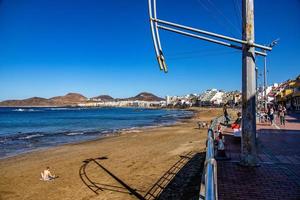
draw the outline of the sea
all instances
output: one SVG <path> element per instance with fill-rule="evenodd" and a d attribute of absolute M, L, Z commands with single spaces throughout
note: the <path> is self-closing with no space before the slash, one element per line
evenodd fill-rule
<path fill-rule="evenodd" d="M 155 109 L 133 108 L 76 108 L 64 107 L 22 108 L 2 108 L 0 110 L 0 159 L 39 149 L 52 147 L 64 144 L 86 141 L 118 134 L 125 131 L 132 132 L 137 132 L 141 129 L 167 125 L 171 125 L 182 119 L 191 117 L 194 114 L 190 111 L 182 110 Z"/>

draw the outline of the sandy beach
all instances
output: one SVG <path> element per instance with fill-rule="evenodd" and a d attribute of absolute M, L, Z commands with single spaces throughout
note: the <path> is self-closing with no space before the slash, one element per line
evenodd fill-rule
<path fill-rule="evenodd" d="M 222 113 L 222 109 L 197 109 L 193 118 L 180 122 L 175 125 L 163 127 L 147 129 L 125 133 L 118 136 L 109 137 L 102 139 L 74 144 L 70 144 L 43 150 L 28 153 L 0 160 L 0 199 L 66 199 L 138 199 L 135 195 L 128 194 L 128 190 L 114 178 L 110 175 L 112 174 L 131 188 L 135 189 L 138 194 L 144 196 L 160 177 L 175 163 L 180 159 L 180 155 L 184 155 L 190 152 L 201 152 L 205 147 L 207 129 L 198 129 L 197 124 L 198 120 L 209 121 L 214 117 Z M 85 172 L 92 181 L 109 189 L 98 190 L 96 195 L 83 181 L 81 171 L 85 164 Z M 49 165 L 51 172 L 59 176 L 57 179 L 45 182 L 40 180 L 40 172 L 44 170 Z M 86 159 L 103 157 L 98 161 L 104 169 Z"/>

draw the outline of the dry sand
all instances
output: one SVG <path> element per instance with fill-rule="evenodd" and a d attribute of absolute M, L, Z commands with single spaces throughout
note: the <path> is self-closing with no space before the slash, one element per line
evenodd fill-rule
<path fill-rule="evenodd" d="M 133 195 L 125 193 L 107 190 L 99 191 L 97 195 L 85 185 L 80 177 L 79 171 L 84 164 L 84 160 L 91 158 L 106 157 L 108 159 L 98 160 L 101 165 L 129 186 L 136 189 L 139 194 L 144 195 L 163 174 L 175 163 L 179 160 L 179 156 L 187 153 L 191 151 L 198 152 L 202 151 L 205 147 L 207 129 L 198 129 L 196 123 L 198 120 L 209 121 L 214 117 L 222 113 L 221 109 L 197 109 L 195 116 L 191 119 L 186 120 L 175 125 L 171 126 L 140 130 L 142 132 L 134 132 L 92 141 L 66 145 L 24 154 L 17 156 L 0 160 L 0 199 L 28 199 L 32 200 L 36 199 L 40 200 L 49 199 L 125 199 L 138 199 Z M 88 176 L 92 181 L 105 187 L 106 185 L 112 189 L 126 192 L 127 190 L 106 172 L 94 163 L 90 162 L 85 169 Z M 46 166 L 50 166 L 52 172 L 60 177 L 48 182 L 40 181 L 40 172 L 44 170 Z"/>

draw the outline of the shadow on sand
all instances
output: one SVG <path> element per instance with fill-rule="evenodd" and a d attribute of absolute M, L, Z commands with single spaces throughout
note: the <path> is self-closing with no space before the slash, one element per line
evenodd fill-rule
<path fill-rule="evenodd" d="M 101 160 L 109 159 L 106 157 L 101 157 L 93 159 L 88 159 L 83 161 L 83 165 L 79 168 L 79 175 L 83 183 L 93 192 L 98 195 L 101 191 L 105 191 L 105 190 L 114 192 L 123 193 L 133 196 L 141 200 L 150 200 L 157 199 L 161 200 L 170 199 L 199 199 L 199 194 L 202 174 L 203 166 L 205 158 L 205 152 L 198 153 L 194 152 L 190 152 L 180 156 L 179 160 L 168 169 L 150 188 L 147 192 L 135 189 L 127 184 L 122 179 L 118 177 L 105 167 L 102 165 Z M 114 182 L 119 183 L 115 185 L 100 183 L 93 178 L 88 174 L 86 169 L 88 165 L 92 165 L 93 164 L 112 178 Z"/>

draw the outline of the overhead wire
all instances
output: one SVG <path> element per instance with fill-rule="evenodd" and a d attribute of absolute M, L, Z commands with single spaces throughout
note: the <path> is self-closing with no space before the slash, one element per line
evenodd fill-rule
<path fill-rule="evenodd" d="M 217 55 L 234 54 L 240 52 L 239 50 L 224 50 L 208 49 L 204 49 L 202 50 L 194 51 L 171 54 L 167 55 L 169 60 L 186 59 L 198 57 L 205 56 L 213 56 Z M 213 17 L 215 21 L 227 29 L 233 37 L 236 36 L 228 26 L 225 26 L 223 22 L 221 22 L 220 17 L 218 17 L 212 9 L 213 8 L 222 18 L 226 20 L 226 21 L 230 26 L 234 28 L 234 30 L 239 34 L 239 38 L 241 35 L 241 31 L 227 18 L 223 12 L 219 10 L 217 6 L 210 0 L 206 0 L 207 3 L 202 2 L 204 1 L 199 0 L 198 1 L 203 8 Z M 234 2 L 235 8 L 237 20 L 238 20 L 238 15 L 237 10 L 238 12 L 238 6 L 234 0 Z"/>
<path fill-rule="evenodd" d="M 216 11 L 226 20 L 229 25 L 231 25 L 232 29 L 233 27 L 235 31 L 239 34 L 240 34 L 240 29 L 235 25 L 230 21 L 232 20 L 229 20 L 227 16 L 210 0 L 207 0 Z"/>
<path fill-rule="evenodd" d="M 232 37 L 235 37 L 235 35 L 229 27 L 224 25 L 224 24 L 216 14 L 207 6 L 209 4 L 206 4 L 201 0 L 196 1 L 207 11 L 207 13 L 211 15 L 215 22 L 226 29 L 227 29 L 227 30 Z"/>
<path fill-rule="evenodd" d="M 238 3 L 237 0 L 232 0 L 234 5 L 235 14 L 238 26 L 241 26 L 242 22 L 241 20 L 242 18 L 241 11 Z"/>
<path fill-rule="evenodd" d="M 241 35 L 241 30 L 234 24 L 226 16 L 211 0 L 197 0 L 198 3 L 208 12 L 217 23 L 226 29 L 227 29 L 231 36 L 235 37 L 238 33 L 240 38 Z M 241 53 L 240 52 L 239 50 L 224 50 L 208 49 L 204 49 L 202 50 L 193 51 L 187 52 L 183 52 L 172 54 L 167 54 L 166 57 L 171 60 L 185 59 L 189 59 L 203 56 L 207 57 L 212 56 Z M 235 0 L 233 0 L 235 12 L 236 18 L 237 16 L 237 21 L 239 21 L 239 13 L 241 17 L 241 14 L 239 8 L 239 6 Z M 228 25 L 226 25 L 227 22 Z M 232 32 L 235 31 L 235 33 Z M 225 19 L 225 23 L 224 22 Z"/>
<path fill-rule="evenodd" d="M 232 54 L 240 53 L 240 51 L 236 50 L 231 51 L 225 50 L 227 51 L 221 50 L 223 51 L 215 51 L 209 52 L 207 51 L 202 53 L 198 52 L 200 53 L 195 53 L 187 55 L 183 55 L 173 56 L 168 55 L 168 59 L 171 60 L 180 60 L 196 58 L 202 57 L 206 56 L 204 57 L 215 56 L 219 56 L 223 55 Z"/>

